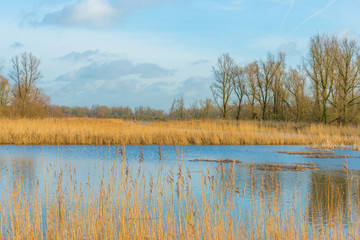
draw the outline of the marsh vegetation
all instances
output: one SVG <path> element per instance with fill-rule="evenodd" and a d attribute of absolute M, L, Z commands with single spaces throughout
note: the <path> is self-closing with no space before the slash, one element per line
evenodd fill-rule
<path fill-rule="evenodd" d="M 203 120 L 193 121 L 181 121 L 149 122 L 145 124 L 141 122 L 112 119 L 70 118 L 47 118 L 45 119 L 0 119 L 0 144 L 35 145 L 70 145 L 74 144 L 81 145 L 155 145 L 248 145 L 320 145 L 325 143 L 329 146 L 345 145 L 354 149 L 360 144 L 360 128 L 353 126 L 332 126 L 320 124 L 305 124 L 300 125 L 293 123 L 261 122 L 247 121 L 226 121 L 222 120 L 212 121 Z"/>

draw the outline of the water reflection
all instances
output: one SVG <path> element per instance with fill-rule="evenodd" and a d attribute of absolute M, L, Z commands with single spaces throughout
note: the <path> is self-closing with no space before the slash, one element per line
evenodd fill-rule
<path fill-rule="evenodd" d="M 127 146 L 126 150 L 121 148 L 126 156 L 126 170 L 135 179 L 139 174 L 139 166 L 143 171 L 144 182 L 153 182 L 146 185 L 149 190 L 155 185 L 161 162 L 165 172 L 173 178 L 174 185 L 173 189 L 175 196 L 180 188 L 176 185 L 180 174 L 178 166 L 182 166 L 182 175 L 191 175 L 194 196 L 202 199 L 202 186 L 209 186 L 214 191 L 207 193 L 215 197 L 222 196 L 221 201 L 228 201 L 228 195 L 234 202 L 242 200 L 243 205 L 236 205 L 234 213 L 253 207 L 249 203 L 249 198 L 254 197 L 255 201 L 267 201 L 267 205 L 276 204 L 287 210 L 294 208 L 309 216 L 309 221 L 321 226 L 325 220 L 337 215 L 340 211 L 345 223 L 349 208 L 358 209 L 359 193 L 357 186 L 349 185 L 348 178 L 345 172 L 341 168 L 342 159 L 322 159 L 315 164 L 324 170 L 292 171 L 276 171 L 272 172 L 262 171 L 254 167 L 249 163 L 281 163 L 285 164 L 306 163 L 313 163 L 315 160 L 293 155 L 281 155 L 275 152 L 280 150 L 303 151 L 305 147 L 301 146 L 187 146 L 177 150 L 172 146 L 142 146 Z M 54 172 L 68 169 L 76 175 L 64 175 L 65 179 L 73 178 L 77 186 L 85 186 L 92 185 L 96 196 L 97 183 L 104 177 L 105 182 L 115 163 L 120 164 L 123 158 L 115 154 L 122 152 L 115 146 L 109 147 L 101 146 L 43 146 L 0 146 L 0 178 L 1 190 L 17 179 L 23 179 L 25 193 L 32 193 L 37 182 L 43 187 L 45 178 L 56 178 Z M 214 163 L 187 161 L 196 158 L 207 158 L 211 159 L 222 158 L 240 159 L 243 163 L 218 165 Z M 352 170 L 360 169 L 360 163 L 350 157 L 349 165 Z M 347 155 L 357 155 L 353 152 L 346 152 Z M 11 157 L 7 148 L 11 149 L 12 155 Z M 45 197 L 41 190 L 41 198 Z M 201 201 L 197 207 L 201 209 Z"/>
<path fill-rule="evenodd" d="M 37 184 L 39 179 L 38 180 L 37 170 L 38 170 L 36 165 L 37 159 L 31 156 L 23 155 L 16 155 L 13 157 L 8 158 L 0 157 L 0 182 L 3 188 L 4 187 L 12 183 L 17 180 L 21 179 L 23 182 L 23 188 L 25 192 L 31 194 L 34 188 L 34 184 Z"/>
<path fill-rule="evenodd" d="M 341 216 L 345 224 L 347 224 L 349 211 L 358 212 L 359 206 L 358 196 L 359 194 L 357 174 L 349 176 L 346 172 L 339 170 L 332 171 L 316 171 L 311 174 L 310 202 L 309 205 L 309 217 L 314 224 L 321 224 L 334 218 L 334 216 Z"/>

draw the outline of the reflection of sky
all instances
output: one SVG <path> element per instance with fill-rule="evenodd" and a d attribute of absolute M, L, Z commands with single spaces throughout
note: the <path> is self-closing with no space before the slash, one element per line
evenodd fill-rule
<path fill-rule="evenodd" d="M 178 146 L 176 151 L 175 146 L 162 146 L 162 158 L 170 165 L 176 165 L 178 157 L 184 161 L 184 165 L 192 170 L 197 171 L 211 167 L 214 167 L 214 163 L 200 162 L 188 162 L 187 160 L 203 158 L 214 159 L 222 159 L 229 158 L 235 160 L 240 160 L 244 163 L 281 163 L 285 164 L 302 163 L 315 163 L 319 168 L 327 170 L 336 169 L 340 169 L 344 159 L 318 159 L 306 158 L 300 155 L 277 154 L 275 151 L 308 151 L 305 146 Z M 45 166 L 51 164 L 56 164 L 58 157 L 59 166 L 64 167 L 66 163 L 77 168 L 79 177 L 83 175 L 87 177 L 88 173 L 94 171 L 95 165 L 102 161 L 113 161 L 118 147 L 113 146 L 109 149 L 105 146 L 86 146 L 0 146 L 0 174 L 4 175 L 4 166 L 12 158 L 14 162 L 24 159 L 31 160 L 37 176 L 42 170 L 42 158 Z M 146 169 L 150 171 L 159 160 L 159 146 L 143 146 Z M 350 169 L 355 170 L 360 170 L 360 161 L 358 161 L 360 153 L 346 150 L 336 150 L 336 154 L 341 155 L 346 154 L 354 157 L 348 158 L 348 164 Z M 126 154 L 128 162 L 134 164 L 138 162 L 141 150 L 141 146 L 126 146 Z M 290 176 L 306 176 L 309 172 L 284 172 L 279 175 L 292 181 L 294 179 Z"/>
<path fill-rule="evenodd" d="M 344 159 L 312 159 L 297 155 L 278 154 L 274 151 L 307 151 L 306 147 L 300 146 L 178 146 L 175 150 L 175 146 L 162 146 L 162 159 L 167 172 L 172 169 L 176 179 L 179 160 L 183 167 L 183 174 L 187 175 L 188 170 L 192 176 L 192 180 L 195 196 L 200 197 L 202 177 L 208 173 L 215 177 L 217 173 L 217 163 L 203 162 L 189 162 L 188 160 L 199 158 L 218 159 L 230 158 L 244 162 L 234 166 L 235 176 L 234 183 L 241 193 L 245 187 L 245 199 L 251 191 L 260 192 L 261 180 L 271 185 L 271 176 L 276 179 L 281 188 L 280 203 L 285 204 L 287 210 L 293 203 L 296 207 L 301 205 L 303 210 L 315 194 L 314 183 L 324 188 L 323 179 L 327 179 L 326 175 L 332 175 L 339 179 L 338 174 Z M 85 186 L 90 175 L 90 183 L 94 190 L 98 189 L 104 171 L 106 181 L 110 168 L 121 160 L 121 156 L 117 156 L 117 162 L 114 158 L 119 147 L 92 146 L 0 146 L 0 193 L 6 188 L 8 180 L 12 181 L 13 177 L 12 164 L 15 168 L 14 174 L 23 176 L 25 191 L 31 193 L 35 183 L 38 181 L 43 189 L 44 166 L 46 179 L 51 179 L 57 164 L 62 169 L 76 168 L 76 186 Z M 253 180 L 257 184 L 253 188 L 251 184 L 251 169 L 247 163 L 281 163 L 285 164 L 306 163 L 314 163 L 323 170 L 296 171 L 298 172 L 285 171 L 268 173 L 254 169 Z M 157 176 L 159 164 L 159 146 L 142 146 L 145 160 L 141 167 L 145 174 L 146 179 L 148 183 L 150 175 Z M 125 150 L 130 171 L 136 177 L 141 151 L 141 146 L 126 146 Z M 224 164 L 225 178 L 222 179 L 218 177 L 216 181 L 223 186 L 230 184 L 227 177 L 231 170 L 231 164 Z M 352 157 L 348 159 L 349 168 L 353 170 L 360 170 L 360 163 L 358 157 Z M 352 156 L 359 156 L 359 153 L 345 150 L 338 150 L 335 154 L 344 154 Z M 236 204 L 237 208 L 248 209 L 248 202 L 244 200 L 243 205 Z M 296 202 L 291 202 L 295 190 L 296 194 Z M 273 195 L 274 188 L 270 188 L 269 196 Z M 65 169 L 65 179 L 70 178 Z M 44 200 L 44 193 L 42 188 L 41 196 Z M 240 194 L 235 199 L 240 200 Z M 310 200 L 306 194 L 310 193 Z M 215 196 L 220 193 L 215 191 Z M 197 206 L 201 209 L 201 203 Z M 154 180 L 156 185 L 156 177 Z"/>
<path fill-rule="evenodd" d="M 305 146 L 178 146 L 176 151 L 175 146 L 162 146 L 162 157 L 168 166 L 176 166 L 179 158 L 184 161 L 184 166 L 194 173 L 215 167 L 217 163 L 199 162 L 189 162 L 188 160 L 201 158 L 216 159 L 224 159 L 229 158 L 235 160 L 240 160 L 244 163 L 279 163 L 284 164 L 307 163 L 314 163 L 323 170 L 340 169 L 344 159 L 318 159 L 306 158 L 300 155 L 277 154 L 275 151 L 308 151 Z M 88 174 L 95 175 L 95 171 L 99 172 L 99 167 L 105 159 L 105 166 L 114 161 L 118 147 L 112 146 L 110 149 L 106 146 L 86 146 L 0 146 L 0 172 L 1 176 L 7 175 L 6 169 L 10 167 L 11 157 L 13 162 L 18 163 L 22 162 L 24 166 L 31 165 L 31 169 L 32 173 L 28 173 L 25 168 L 23 175 L 29 174 L 37 176 L 42 175 L 42 160 L 45 168 L 50 164 L 56 165 L 58 159 L 59 167 L 62 168 L 69 165 L 76 168 L 78 179 L 87 180 Z M 291 188 L 299 182 L 305 183 L 311 171 L 302 171 L 300 172 L 278 172 L 279 179 Z M 143 163 L 147 172 L 154 170 L 159 160 L 159 146 L 143 146 L 145 162 Z M 141 146 L 126 146 L 125 150 L 128 162 L 134 169 L 139 161 Z M 336 150 L 336 154 L 342 155 L 346 154 L 354 157 L 348 158 L 348 165 L 350 170 L 360 170 L 359 153 L 346 150 Z M 240 163 L 238 172 L 245 172 L 249 170 Z"/>

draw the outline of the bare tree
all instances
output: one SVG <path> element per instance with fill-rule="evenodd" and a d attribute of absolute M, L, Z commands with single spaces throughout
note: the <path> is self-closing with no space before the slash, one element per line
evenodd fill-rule
<path fill-rule="evenodd" d="M 198 119 L 200 116 L 200 110 L 198 105 L 198 101 L 194 101 L 190 106 L 189 111 L 188 109 L 189 116 L 190 114 L 190 119 Z"/>
<path fill-rule="evenodd" d="M 183 97 L 181 97 L 177 99 L 175 107 L 176 107 L 176 112 L 178 116 L 178 118 L 184 120 L 186 117 L 186 115 L 185 102 Z"/>
<path fill-rule="evenodd" d="M 273 118 L 278 120 L 280 119 L 284 120 L 286 116 L 285 115 L 285 111 L 287 107 L 288 104 L 287 99 L 287 93 L 284 88 L 285 76 L 286 69 L 284 68 L 286 67 L 285 62 L 285 54 L 280 52 L 279 55 L 278 59 L 276 63 L 277 64 L 273 83 L 271 87 L 272 92 L 273 104 Z"/>
<path fill-rule="evenodd" d="M 211 86 L 211 88 L 215 102 L 217 106 L 221 112 L 224 119 L 228 117 L 228 112 L 231 107 L 229 107 L 229 103 L 234 87 L 233 82 L 235 77 L 236 67 L 235 61 L 228 54 L 224 54 L 218 57 L 217 66 L 213 67 L 213 71 L 215 82 Z"/>
<path fill-rule="evenodd" d="M 306 77 L 298 70 L 291 68 L 290 68 L 288 73 L 286 76 L 285 86 L 290 94 L 290 100 L 294 108 L 295 112 L 295 121 L 297 122 L 303 120 L 304 120 L 305 114 L 306 100 L 305 89 Z"/>
<path fill-rule="evenodd" d="M 201 100 L 200 103 L 200 118 L 206 119 L 214 116 L 215 111 L 217 111 L 216 107 L 214 105 L 213 107 L 212 100 L 209 98 L 204 99 L 206 100 Z"/>
<path fill-rule="evenodd" d="M 172 103 L 169 114 L 169 116 L 172 120 L 173 119 L 175 118 L 175 106 L 177 98 L 175 98 Z"/>
<path fill-rule="evenodd" d="M 342 124 L 346 124 L 350 117 L 349 110 L 355 105 L 359 104 L 360 92 L 360 76 L 359 47 L 355 41 L 350 41 L 345 39 L 338 43 L 335 56 L 335 66 L 336 80 L 334 85 L 333 94 L 332 104 L 338 111 L 338 119 Z"/>
<path fill-rule="evenodd" d="M 170 110 L 170 114 L 169 114 L 171 118 L 176 119 L 185 119 L 186 117 L 186 115 L 185 102 L 183 97 L 179 97 L 174 99 Z"/>
<path fill-rule="evenodd" d="M 235 69 L 235 75 L 233 80 L 234 90 L 236 96 L 236 100 L 235 102 L 237 106 L 237 110 L 236 117 L 237 120 L 240 120 L 241 109 L 242 105 L 243 98 L 245 94 L 246 86 L 245 84 L 246 74 L 242 67 L 237 66 Z"/>
<path fill-rule="evenodd" d="M 10 95 L 11 87 L 7 79 L 1 75 L 0 76 L 0 106 L 2 106 L 6 105 L 10 103 Z"/>
<path fill-rule="evenodd" d="M 256 61 L 245 66 L 244 71 L 246 76 L 245 81 L 246 79 L 245 90 L 245 94 L 247 98 L 251 108 L 251 119 L 257 119 L 258 117 L 257 113 L 255 111 L 255 104 L 257 97 L 257 88 L 256 81 L 257 77 L 258 65 Z"/>
<path fill-rule="evenodd" d="M 26 116 L 31 117 L 46 117 L 48 113 L 48 108 L 50 101 L 50 97 L 44 93 L 41 89 L 38 88 L 34 88 L 32 92 L 29 99 L 28 100 L 26 108 Z"/>
<path fill-rule="evenodd" d="M 315 104 L 317 111 L 321 113 L 321 119 L 326 125 L 328 122 L 328 106 L 330 97 L 333 89 L 334 81 L 334 70 L 335 52 L 336 40 L 326 35 L 321 36 L 317 35 L 310 39 L 310 49 L 309 54 L 304 64 L 306 73 L 311 81 L 314 93 L 315 100 Z"/>
<path fill-rule="evenodd" d="M 13 94 L 16 100 L 20 106 L 20 112 L 22 117 L 25 116 L 26 108 L 30 100 L 36 98 L 37 90 L 36 85 L 36 81 L 41 78 L 41 73 L 39 69 L 40 59 L 39 59 L 30 53 L 23 52 L 20 57 L 18 55 L 12 58 L 12 68 L 8 77 L 13 81 L 14 85 L 13 90 Z"/>
<path fill-rule="evenodd" d="M 268 118 L 268 109 L 271 99 L 271 92 L 274 80 L 275 80 L 276 74 L 280 67 L 282 63 L 280 57 L 279 60 L 275 60 L 275 56 L 269 53 L 266 61 L 261 60 L 257 65 L 256 74 L 256 82 L 258 94 L 256 95 L 257 99 L 261 106 L 262 114 L 262 119 L 265 120 Z"/>

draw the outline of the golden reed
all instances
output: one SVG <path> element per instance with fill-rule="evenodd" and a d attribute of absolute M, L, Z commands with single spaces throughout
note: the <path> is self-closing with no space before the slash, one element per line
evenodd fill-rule
<path fill-rule="evenodd" d="M 49 119 L 0 119 L 0 144 L 37 145 L 106 145 L 110 144 L 115 145 L 226 145 L 281 145 L 334 144 L 356 145 L 360 144 L 360 128 L 353 126 L 346 126 L 342 127 L 317 124 L 276 123 L 268 122 L 244 121 L 224 121 L 218 120 L 210 121 L 175 121 L 147 123 L 112 119 L 67 118 Z"/>

